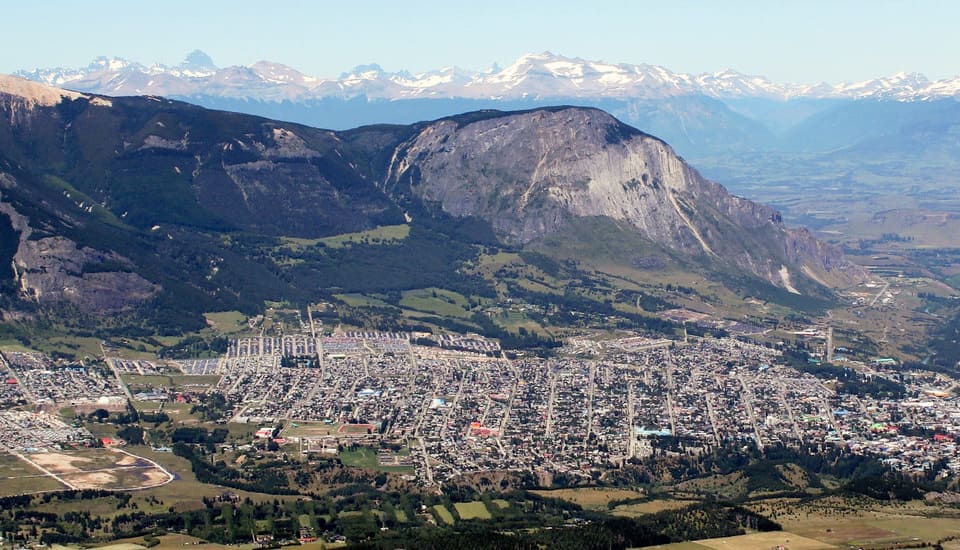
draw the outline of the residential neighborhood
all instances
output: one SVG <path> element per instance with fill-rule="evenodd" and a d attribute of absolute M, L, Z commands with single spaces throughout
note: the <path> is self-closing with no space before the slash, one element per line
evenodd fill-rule
<path fill-rule="evenodd" d="M 404 448 L 403 465 L 414 465 L 416 479 L 425 486 L 480 472 L 503 470 L 589 477 L 651 455 L 671 444 L 693 454 L 731 442 L 753 443 L 761 449 L 773 446 L 834 445 L 881 457 L 891 468 L 906 472 L 936 471 L 940 476 L 960 472 L 960 459 L 954 439 L 960 432 L 960 400 L 955 394 L 956 382 L 939 373 L 898 371 L 896 365 L 845 360 L 844 367 L 862 376 L 903 380 L 904 397 L 882 398 L 839 391 L 834 383 L 785 365 L 780 349 L 735 338 L 690 338 L 685 341 L 657 340 L 634 334 L 612 339 L 583 335 L 570 339 L 554 358 L 505 357 L 493 342 L 474 335 L 448 335 L 437 342 L 472 342 L 471 346 L 421 346 L 410 333 L 356 332 L 315 337 L 307 332 L 293 336 L 234 339 L 225 357 L 170 361 L 130 360 L 107 356 L 108 368 L 59 363 L 37 353 L 3 352 L 3 400 L 11 409 L 1 417 L 6 434 L 0 444 L 14 453 L 78 440 L 84 435 L 49 415 L 62 408 L 123 410 L 128 400 L 203 402 L 207 394 L 222 394 L 231 412 L 222 422 L 255 424 L 284 443 L 335 454 L 342 444 L 382 447 L 384 443 Z M 150 387 L 132 396 L 123 380 L 150 380 L 164 373 L 184 380 L 180 393 Z M 191 384 L 192 377 L 215 380 L 213 384 Z M 381 459 L 398 463 L 399 457 L 386 453 Z"/>

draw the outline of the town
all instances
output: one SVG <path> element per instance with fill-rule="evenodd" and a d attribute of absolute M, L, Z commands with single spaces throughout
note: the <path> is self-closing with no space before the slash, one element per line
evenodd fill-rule
<path fill-rule="evenodd" d="M 753 442 L 759 447 L 829 444 L 880 457 L 890 468 L 908 473 L 931 472 L 944 476 L 960 472 L 960 460 L 954 438 L 960 431 L 960 411 L 955 382 L 941 373 L 897 371 L 893 365 L 844 362 L 861 376 L 900 380 L 905 395 L 884 398 L 837 391 L 835 384 L 786 365 L 775 347 L 733 338 L 691 338 L 685 341 L 659 340 L 637 335 L 570 338 L 553 358 L 506 357 L 493 342 L 477 336 L 446 336 L 430 342 L 410 333 L 342 332 L 315 337 L 306 329 L 302 335 L 236 338 L 221 358 L 171 361 L 128 360 L 107 355 L 105 367 L 61 364 L 37 353 L 4 352 L 2 356 L 3 448 L 16 455 L 74 445 L 85 433 L 53 417 L 59 408 L 123 410 L 129 399 L 163 402 L 177 399 L 201 402 L 214 392 L 223 396 L 230 410 L 222 422 L 255 424 L 265 428 L 256 433 L 297 451 L 336 454 L 344 444 L 383 449 L 385 443 L 408 450 L 402 457 L 380 452 L 381 463 L 410 465 L 417 483 L 434 486 L 474 473 L 503 470 L 588 478 L 655 454 L 664 440 L 680 441 L 685 452 L 696 453 L 731 442 Z M 162 373 L 214 381 L 208 384 L 184 384 L 176 393 L 160 386 L 132 394 L 127 382 L 153 379 Z"/>

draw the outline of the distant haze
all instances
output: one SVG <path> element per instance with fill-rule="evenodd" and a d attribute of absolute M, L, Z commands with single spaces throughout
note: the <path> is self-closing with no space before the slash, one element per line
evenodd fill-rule
<path fill-rule="evenodd" d="M 248 65 L 264 59 L 284 63 L 304 73 L 320 77 L 335 77 L 359 64 L 375 62 L 390 71 L 423 71 L 449 65 L 481 70 L 495 63 L 508 64 L 526 52 L 546 52 L 618 63 L 652 63 L 690 74 L 731 69 L 784 82 L 812 83 L 862 80 L 906 71 L 923 73 L 935 80 L 960 74 L 956 54 L 960 49 L 960 37 L 953 28 L 960 17 L 960 3 L 934 0 L 903 2 L 879 0 L 841 2 L 812 0 L 800 2 L 740 1 L 617 2 L 530 1 L 518 3 L 495 0 L 466 5 L 442 1 L 284 2 L 275 6 L 262 2 L 169 0 L 159 5 L 114 0 L 90 3 L 57 0 L 40 3 L 11 3 L 4 8 L 5 29 L 0 38 L 0 73 L 40 67 L 79 67 L 99 55 L 127 57 L 145 63 L 177 64 L 189 50 L 203 49 L 221 66 Z"/>

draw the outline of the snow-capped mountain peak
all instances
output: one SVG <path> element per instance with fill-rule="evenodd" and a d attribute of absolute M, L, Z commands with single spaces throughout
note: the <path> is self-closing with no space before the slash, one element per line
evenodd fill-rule
<path fill-rule="evenodd" d="M 888 77 L 868 80 L 859 82 L 843 83 L 835 87 L 836 93 L 842 96 L 857 98 L 911 99 L 922 97 L 926 88 L 930 86 L 930 81 L 923 74 L 906 72 L 900 72 Z"/>
<path fill-rule="evenodd" d="M 116 57 L 110 58 L 104 56 L 100 56 L 93 60 L 87 69 L 103 71 L 121 71 L 136 64 L 126 59 Z"/>
<path fill-rule="evenodd" d="M 379 64 L 373 63 L 361 65 L 356 66 L 348 72 L 341 73 L 339 80 L 354 80 L 358 79 L 367 80 L 371 80 L 387 76 L 388 74 Z"/>
<path fill-rule="evenodd" d="M 285 65 L 280 64 L 267 61 L 260 61 L 249 67 L 252 71 L 266 82 L 277 84 L 289 84 L 303 86 L 308 86 L 313 84 L 319 82 L 319 79 L 305 75 Z"/>
<path fill-rule="evenodd" d="M 145 66 L 125 59 L 101 57 L 82 69 L 41 69 L 17 72 L 19 76 L 47 84 L 87 92 L 117 95 L 153 94 L 186 97 L 206 95 L 266 101 L 321 99 L 325 97 L 361 97 L 390 100 L 416 97 L 481 98 L 660 98 L 687 95 L 703 95 L 720 99 L 754 97 L 783 100 L 798 97 L 822 98 L 889 99 L 908 101 L 960 96 L 960 77 L 932 82 L 921 74 L 904 72 L 883 78 L 833 85 L 823 83 L 815 85 L 776 83 L 762 76 L 745 74 L 729 68 L 717 72 L 694 75 L 674 72 L 660 66 L 645 64 L 617 64 L 565 56 L 548 52 L 525 54 L 503 69 L 496 65 L 484 71 L 469 71 L 452 67 L 412 74 L 406 71 L 390 72 L 375 64 L 360 65 L 334 79 L 309 76 L 279 63 L 260 61 L 251 66 L 218 68 L 208 54 L 196 49 L 179 65 L 172 67 L 161 65 Z"/>

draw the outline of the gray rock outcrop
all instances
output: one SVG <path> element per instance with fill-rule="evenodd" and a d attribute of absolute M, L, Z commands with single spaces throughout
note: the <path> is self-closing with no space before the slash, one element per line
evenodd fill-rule
<path fill-rule="evenodd" d="M 853 284 L 867 276 L 860 268 L 844 260 L 840 251 L 813 238 L 807 231 L 786 228 L 775 209 L 731 195 L 723 187 L 700 176 L 664 142 L 625 125 L 600 110 L 580 108 L 563 108 L 520 113 L 500 114 L 465 123 L 455 118 L 429 124 L 398 149 L 389 168 L 384 187 L 395 192 L 406 187 L 425 201 L 435 203 L 454 216 L 474 215 L 490 221 L 503 239 L 524 245 L 558 231 L 574 217 L 603 216 L 628 222 L 642 235 L 657 244 L 683 254 L 711 258 L 736 266 L 794 293 L 797 279 L 808 278 L 828 286 Z"/>

